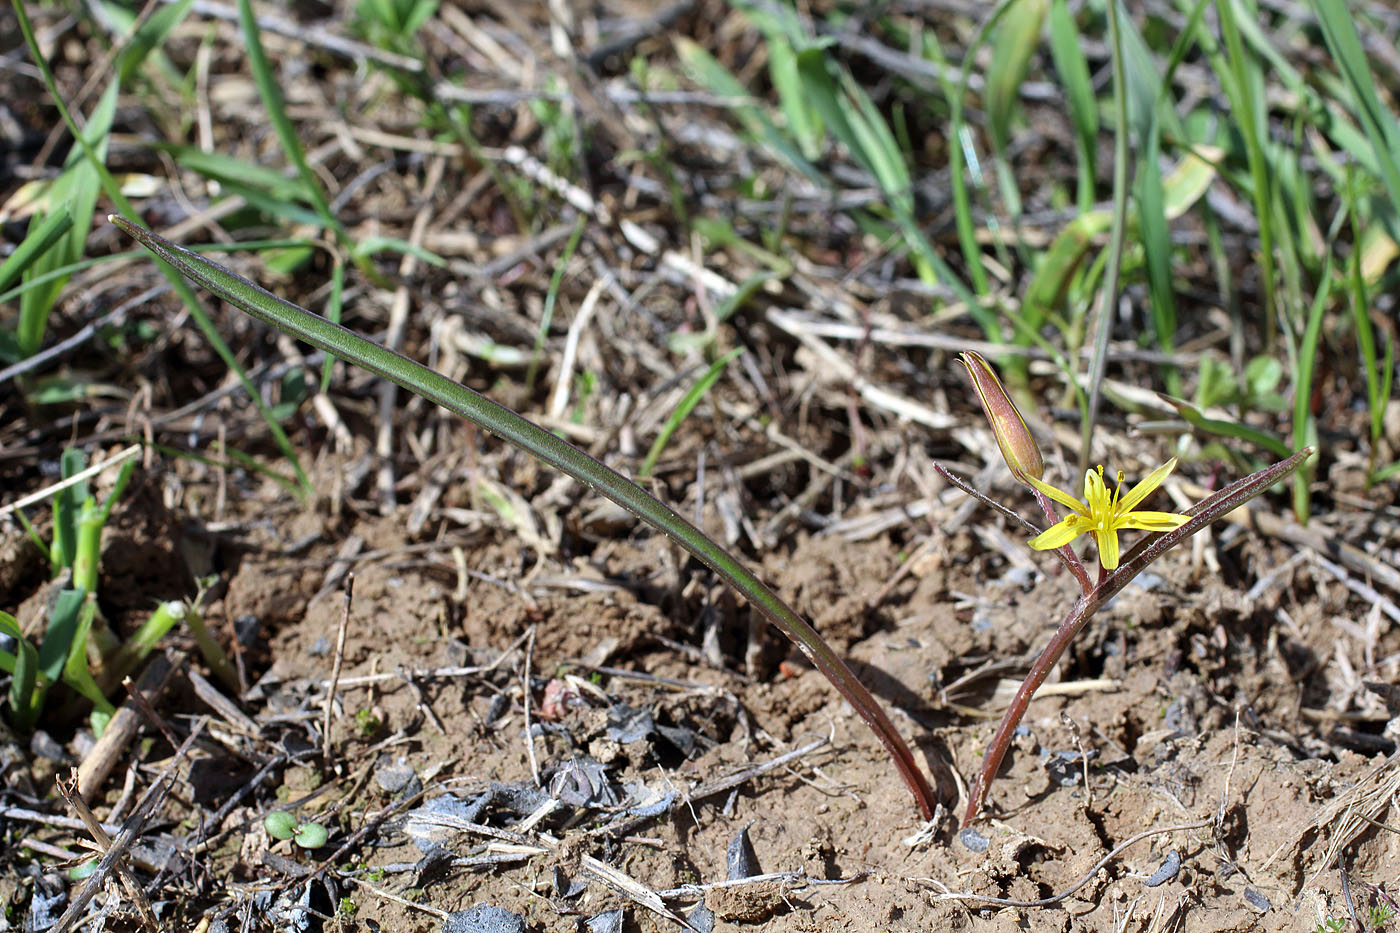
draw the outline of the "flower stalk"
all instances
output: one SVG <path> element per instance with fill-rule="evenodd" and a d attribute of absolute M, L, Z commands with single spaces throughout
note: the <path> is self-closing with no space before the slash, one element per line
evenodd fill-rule
<path fill-rule="evenodd" d="M 1054 552 L 1078 580 L 1082 591 L 1019 687 L 987 749 L 970 795 L 963 823 L 975 821 L 1030 702 L 1071 643 L 1097 611 L 1161 555 L 1294 473 L 1315 451 L 1309 446 L 1287 458 L 1240 480 L 1189 508 L 1183 515 L 1135 510 L 1175 467 L 1175 459 L 1164 464 L 1123 496 L 1107 490 L 1100 472 L 1090 471 L 1086 478 L 1084 503 L 1035 477 L 1020 480 L 1031 487 L 1052 526 L 1043 532 L 1018 514 L 967 485 L 938 464 L 938 471 L 961 489 L 1037 533 L 1030 546 Z M 1070 546 L 1070 540 L 1084 533 L 1093 535 L 1098 545 L 1100 570 L 1094 583 Z M 1156 532 L 1120 554 L 1117 531 L 1127 528 Z M 1051 503 L 1052 499 L 1071 509 L 1070 516 L 1060 521 Z"/>

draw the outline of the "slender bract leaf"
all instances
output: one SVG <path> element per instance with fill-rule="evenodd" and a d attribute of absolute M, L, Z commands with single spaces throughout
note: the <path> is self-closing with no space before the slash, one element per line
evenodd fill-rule
<path fill-rule="evenodd" d="M 579 449 L 514 412 L 439 373 L 280 298 L 249 281 L 114 214 L 109 220 L 192 280 L 257 319 L 361 367 L 466 418 L 598 491 L 677 542 L 742 594 L 788 636 L 853 706 L 884 744 L 927 819 L 932 816 L 936 800 L 909 749 L 879 705 L 822 637 L 743 565 L 684 518 L 638 486 Z"/>

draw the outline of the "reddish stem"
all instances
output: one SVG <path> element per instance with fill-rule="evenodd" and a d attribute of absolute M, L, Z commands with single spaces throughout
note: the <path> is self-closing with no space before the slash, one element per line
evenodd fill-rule
<path fill-rule="evenodd" d="M 1088 594 L 1094 586 L 1090 581 L 1087 571 L 1072 547 L 1068 543 L 1057 549 L 1062 561 L 1079 582 L 1082 594 Z M 1052 526 L 1060 521 L 1059 517 L 1053 507 L 1049 498 L 1038 489 L 1032 488 L 1035 496 L 1047 519 Z"/>
<path fill-rule="evenodd" d="M 1190 521 L 1172 531 L 1144 539 L 1124 554 L 1118 569 L 1110 573 L 1101 568 L 1097 585 L 1086 588 L 1033 665 L 1006 712 L 986 752 L 963 821 L 968 824 L 977 817 L 1031 699 L 1070 644 L 1094 613 L 1159 556 L 1200 530 L 1247 502 L 1290 474 L 1315 452 L 1315 448 L 1307 447 L 1288 458 L 1232 484 L 1189 509 Z M 1047 503 L 1041 505 L 1051 514 Z M 1087 572 L 1081 582 L 1087 582 Z"/>
<path fill-rule="evenodd" d="M 1020 686 L 985 753 L 981 769 L 973 786 L 964 822 L 969 823 L 977 817 L 985 800 L 986 795 L 1008 750 L 1016 729 L 1026 712 L 1031 700 L 1074 638 L 1078 635 L 1093 613 L 1106 600 L 1098 594 L 1104 588 L 1100 587 L 1080 597 L 1032 666 L 1029 673 Z"/>

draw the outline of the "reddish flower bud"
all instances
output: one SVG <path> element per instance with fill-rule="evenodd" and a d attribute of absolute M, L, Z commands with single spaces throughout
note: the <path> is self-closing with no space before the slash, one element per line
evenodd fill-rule
<path fill-rule="evenodd" d="M 960 355 L 960 360 L 968 371 L 974 388 L 1006 463 L 1017 480 L 1028 484 L 1028 477 L 1040 480 L 1044 472 L 1044 463 L 1038 447 L 1018 409 L 1006 393 L 994 370 L 980 354 L 969 350 Z"/>

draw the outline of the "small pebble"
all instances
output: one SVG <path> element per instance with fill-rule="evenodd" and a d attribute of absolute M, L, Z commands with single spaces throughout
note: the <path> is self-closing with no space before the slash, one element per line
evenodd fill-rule
<path fill-rule="evenodd" d="M 570 877 L 561 868 L 556 866 L 553 871 L 553 883 L 555 891 L 555 896 L 567 899 L 571 899 L 580 895 L 587 889 L 588 885 L 586 881 Z"/>
<path fill-rule="evenodd" d="M 524 919 L 519 915 L 495 906 L 482 904 L 463 911 L 451 913 L 445 920 L 441 929 L 442 933 L 525 933 L 526 927 Z"/>
<path fill-rule="evenodd" d="M 1168 729 L 1172 730 L 1173 738 L 1194 736 L 1197 731 L 1197 722 L 1192 710 L 1190 701 L 1184 696 L 1178 696 L 1170 703 L 1165 712 L 1162 724 Z"/>
<path fill-rule="evenodd" d="M 1175 878 L 1181 868 L 1182 860 L 1180 854 L 1175 850 L 1171 850 L 1161 865 L 1145 882 L 1146 887 L 1157 887 Z"/>
<path fill-rule="evenodd" d="M 966 827 L 959 832 L 958 839 L 965 847 L 975 853 L 985 853 L 989 847 L 990 839 L 971 827 Z"/>
<path fill-rule="evenodd" d="M 255 614 L 244 614 L 237 617 L 233 622 L 235 636 L 240 644 L 246 647 L 251 647 L 257 640 L 261 626 L 261 620 Z"/>
<path fill-rule="evenodd" d="M 395 760 L 385 756 L 376 766 L 374 772 L 375 781 L 381 789 L 388 793 L 397 793 L 405 788 L 416 776 L 414 769 L 401 757 Z"/>
<path fill-rule="evenodd" d="M 607 736 L 610 740 L 625 744 L 642 740 L 656 731 L 656 724 L 651 714 L 645 710 L 635 708 L 623 703 L 616 703 L 607 712 Z"/>
<path fill-rule="evenodd" d="M 747 826 L 740 829 L 728 845 L 726 853 L 727 880 L 733 881 L 751 877 L 760 873 L 755 853 L 748 835 Z"/>
<path fill-rule="evenodd" d="M 1271 909 L 1271 905 L 1266 897 L 1251 887 L 1246 887 L 1244 893 L 1244 898 L 1249 904 L 1262 912 L 1266 912 Z"/>
<path fill-rule="evenodd" d="M 602 913 L 588 919 L 585 923 L 586 929 L 591 933 L 621 933 L 623 926 L 623 910 L 621 908 Z"/>
<path fill-rule="evenodd" d="M 687 919 L 692 929 L 700 933 L 713 933 L 716 918 L 712 910 L 702 902 L 693 909 Z"/>
<path fill-rule="evenodd" d="M 70 756 L 65 752 L 62 746 L 45 731 L 37 730 L 32 734 L 29 746 L 31 751 L 35 756 L 59 763 L 64 763 L 71 760 Z"/>

